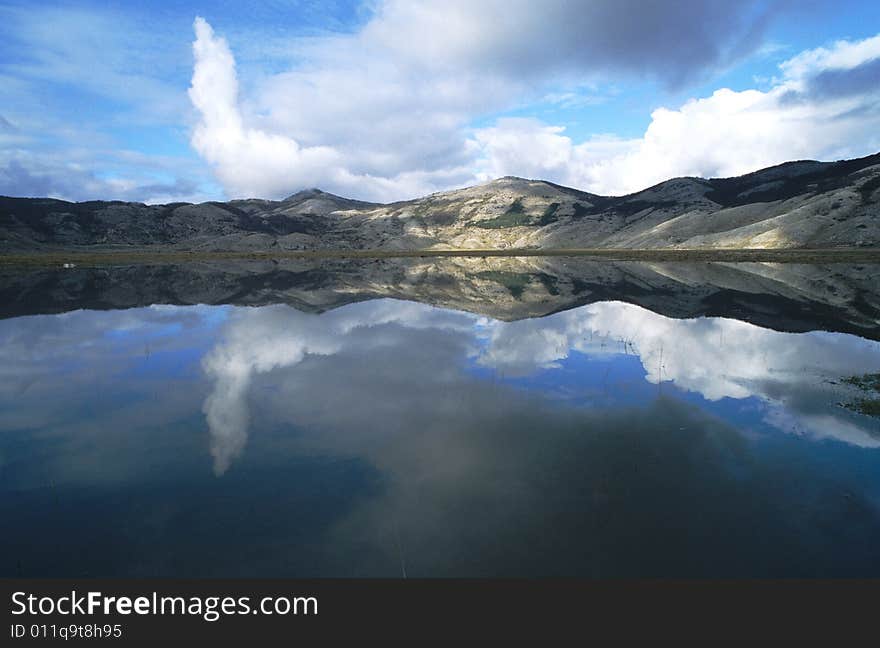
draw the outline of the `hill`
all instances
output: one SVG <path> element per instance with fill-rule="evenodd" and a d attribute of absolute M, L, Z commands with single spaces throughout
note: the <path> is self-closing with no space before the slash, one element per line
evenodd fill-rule
<path fill-rule="evenodd" d="M 388 204 L 375 204 L 348 199 L 315 189 L 301 191 L 279 201 L 254 199 L 186 204 L 149 205 L 114 201 L 68 202 L 53 199 L 0 197 L 0 253 L 81 248 L 222 251 L 274 251 L 325 249 L 424 250 L 435 249 L 561 249 L 584 248 L 645 249 L 744 249 L 875 247 L 880 243 L 880 153 L 863 158 L 836 162 L 794 161 L 735 178 L 707 179 L 689 177 L 672 179 L 634 194 L 616 197 L 600 196 L 540 180 L 506 177 L 473 187 L 433 194 L 419 199 Z"/>

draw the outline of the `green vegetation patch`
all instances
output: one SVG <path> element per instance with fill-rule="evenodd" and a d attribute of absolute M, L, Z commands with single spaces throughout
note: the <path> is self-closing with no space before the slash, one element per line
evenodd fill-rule
<path fill-rule="evenodd" d="M 842 379 L 841 382 L 855 387 L 866 392 L 876 392 L 880 393 L 880 373 L 876 373 L 874 374 L 865 374 L 861 376 L 852 376 Z"/>
<path fill-rule="evenodd" d="M 578 219 L 582 218 L 586 216 L 590 213 L 590 209 L 581 203 L 576 201 L 573 205 L 573 218 Z"/>
<path fill-rule="evenodd" d="M 477 277 L 495 282 L 505 287 L 515 299 L 520 300 L 525 289 L 531 281 L 530 275 L 505 271 L 486 271 L 475 274 Z"/>
<path fill-rule="evenodd" d="M 560 294 L 558 286 L 558 278 L 545 273 L 538 273 L 537 277 L 550 295 L 557 296 Z"/>
<path fill-rule="evenodd" d="M 503 214 L 497 217 L 473 223 L 477 227 L 488 229 L 502 228 L 534 225 L 531 214 L 526 213 L 521 198 L 516 198 Z"/>
<path fill-rule="evenodd" d="M 516 198 L 502 215 L 490 219 L 469 223 L 477 227 L 488 229 L 528 226 L 545 226 L 559 221 L 558 211 L 561 205 L 557 202 L 550 203 L 539 217 L 526 212 L 522 202 L 522 198 Z"/>
<path fill-rule="evenodd" d="M 545 226 L 558 221 L 558 217 L 557 212 L 560 206 L 559 202 L 554 202 L 548 205 L 538 222 L 538 225 Z"/>
<path fill-rule="evenodd" d="M 847 403 L 841 403 L 842 406 L 852 411 L 865 415 L 880 418 L 880 374 L 866 374 L 859 376 L 852 376 L 842 379 L 841 382 L 854 387 L 865 393 L 869 397 L 865 398 L 859 398 Z"/>
<path fill-rule="evenodd" d="M 533 275 L 524 273 L 518 273 L 506 271 L 484 271 L 476 274 L 477 277 L 495 282 L 505 287 L 515 299 L 520 300 L 526 287 L 533 282 L 534 279 L 541 283 L 547 292 L 552 295 L 559 295 L 558 280 L 554 277 L 545 273 L 537 273 Z"/>
<path fill-rule="evenodd" d="M 880 418 L 880 398 L 874 399 L 860 399 L 850 403 L 845 404 L 844 406 L 852 410 L 864 415 Z"/>
<path fill-rule="evenodd" d="M 869 200 L 872 193 L 880 187 L 880 176 L 873 178 L 862 185 L 859 189 L 863 203 L 867 203 Z"/>

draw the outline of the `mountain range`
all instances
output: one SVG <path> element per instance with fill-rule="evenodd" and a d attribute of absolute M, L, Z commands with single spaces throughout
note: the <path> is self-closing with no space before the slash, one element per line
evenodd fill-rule
<path fill-rule="evenodd" d="M 261 252 L 308 250 L 376 250 L 657 249 L 750 249 L 872 247 L 880 246 L 880 153 L 866 157 L 836 162 L 794 161 L 733 178 L 707 179 L 692 177 L 675 178 L 627 196 L 601 196 L 543 181 L 506 177 L 468 188 L 437 193 L 414 200 L 382 204 L 347 199 L 316 189 L 302 190 L 280 201 L 257 199 L 154 205 L 115 201 L 68 202 L 56 199 L 0 197 L 0 253 L 21 253 L 69 249 Z"/>

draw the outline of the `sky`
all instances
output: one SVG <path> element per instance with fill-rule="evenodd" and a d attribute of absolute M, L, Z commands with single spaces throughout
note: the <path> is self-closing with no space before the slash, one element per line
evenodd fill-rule
<path fill-rule="evenodd" d="M 653 0 L 546 0 L 540 3 L 517 0 L 323 0 L 70 2 L 0 2 L 0 195 L 56 197 L 69 200 L 114 199 L 155 203 L 256 197 L 278 199 L 310 186 L 357 199 L 387 202 L 470 185 L 506 175 L 544 179 L 602 194 L 623 195 L 675 176 L 729 177 L 793 159 L 835 160 L 880 152 L 880 3 L 868 0 Z"/>

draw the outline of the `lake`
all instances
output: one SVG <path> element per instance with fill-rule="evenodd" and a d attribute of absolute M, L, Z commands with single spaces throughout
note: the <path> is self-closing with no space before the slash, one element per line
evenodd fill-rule
<path fill-rule="evenodd" d="M 880 577 L 880 267 L 871 264 L 643 263 L 566 258 L 495 259 L 299 260 L 0 270 L 0 515 L 0 576 L 541 577 Z"/>

